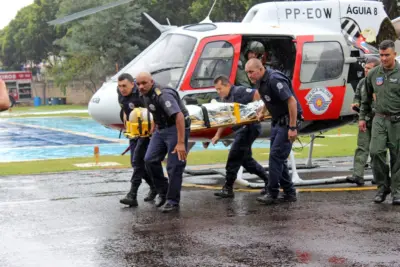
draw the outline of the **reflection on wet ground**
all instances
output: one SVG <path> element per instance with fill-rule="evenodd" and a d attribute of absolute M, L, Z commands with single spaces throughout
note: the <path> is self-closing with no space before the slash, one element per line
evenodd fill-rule
<path fill-rule="evenodd" d="M 1 266 L 143 266 L 378 266 L 399 266 L 400 245 L 400 207 L 390 205 L 390 199 L 380 205 L 371 203 L 375 191 L 321 192 L 299 192 L 299 202 L 268 207 L 258 204 L 255 200 L 259 193 L 236 192 L 235 199 L 216 200 L 211 190 L 185 188 L 182 193 L 181 211 L 177 214 L 163 214 L 150 203 L 142 202 L 148 188 L 144 182 L 140 189 L 139 208 L 125 208 L 118 201 L 129 189 L 130 169 L 117 171 L 79 172 L 34 176 L 0 177 L 0 258 Z"/>

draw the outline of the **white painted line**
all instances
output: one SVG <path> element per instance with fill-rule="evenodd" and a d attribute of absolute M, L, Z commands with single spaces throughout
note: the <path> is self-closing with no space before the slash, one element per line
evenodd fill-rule
<path fill-rule="evenodd" d="M 114 138 L 111 138 L 103 137 L 87 133 L 75 132 L 76 131 L 65 130 L 53 128 L 42 126 L 26 124 L 22 123 L 12 122 L 6 122 L 9 124 L 25 127 L 30 127 L 34 128 L 47 130 L 52 131 L 56 131 L 66 133 L 68 133 L 81 136 L 88 137 L 101 140 L 109 141 L 117 143 L 124 143 L 127 141 L 126 140 Z"/>
<path fill-rule="evenodd" d="M 91 144 L 73 145 L 67 145 L 49 146 L 37 146 L 19 147 L 14 147 L 4 148 L 0 148 L 0 152 L 7 152 L 11 150 L 20 150 L 39 149 L 46 149 L 57 148 L 61 149 L 79 147 L 88 147 L 101 146 L 114 145 L 118 145 L 120 144 L 113 143 L 109 143 L 107 144 Z M 126 143 L 127 147 L 129 144 L 129 143 L 127 140 Z"/>
<path fill-rule="evenodd" d="M 115 162 L 99 162 L 98 164 L 94 163 L 86 163 L 78 164 L 74 164 L 74 166 L 83 168 L 96 167 L 104 167 L 115 166 L 119 166 L 122 164 Z"/>
<path fill-rule="evenodd" d="M 339 134 L 341 135 L 337 134 L 333 134 L 335 135 L 321 135 L 325 137 L 337 138 L 350 137 L 355 136 L 357 135 L 351 134 Z"/>

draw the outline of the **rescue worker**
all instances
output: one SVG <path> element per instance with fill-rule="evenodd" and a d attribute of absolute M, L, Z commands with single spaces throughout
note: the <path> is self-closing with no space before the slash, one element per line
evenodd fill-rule
<path fill-rule="evenodd" d="M 221 191 L 215 193 L 215 196 L 218 196 L 222 198 L 234 198 L 233 186 L 241 165 L 250 173 L 258 175 L 265 183 L 267 185 L 268 181 L 268 177 L 266 172 L 262 166 L 252 157 L 252 144 L 261 133 L 261 127 L 260 123 L 255 123 L 242 126 L 236 126 L 231 128 L 235 131 L 235 137 L 228 155 L 226 166 L 226 181 Z M 256 89 L 247 88 L 242 86 L 232 86 L 228 77 L 222 75 L 214 78 L 214 85 L 222 101 L 226 103 L 234 103 L 247 104 L 261 99 Z M 226 127 L 220 127 L 212 140 L 213 145 L 217 143 Z"/>
<path fill-rule="evenodd" d="M 243 54 L 241 53 L 239 61 L 238 66 L 235 82 L 235 85 L 238 85 L 243 86 L 249 88 L 254 88 L 254 84 L 252 84 L 247 75 L 245 71 L 245 65 L 248 60 L 252 58 L 257 58 L 261 59 L 265 51 L 263 44 L 257 41 L 252 41 L 247 44 L 247 45 L 244 50 Z"/>
<path fill-rule="evenodd" d="M 367 124 L 366 130 L 365 132 L 359 131 L 357 139 L 357 148 L 355 152 L 354 158 L 353 173 L 351 176 L 346 177 L 346 180 L 351 183 L 355 183 L 360 186 L 364 184 L 364 172 L 365 166 L 367 162 L 369 154 L 369 149 L 371 138 L 372 120 L 374 116 L 373 107 L 370 112 L 366 115 L 365 120 Z M 365 78 L 370 70 L 380 64 L 379 58 L 372 57 L 367 59 L 365 63 L 364 69 L 365 77 L 360 80 L 356 88 L 355 94 L 351 108 L 359 111 L 361 100 L 367 98 L 367 94 L 365 90 Z"/>
<path fill-rule="evenodd" d="M 395 60 L 396 56 L 394 41 L 389 40 L 384 40 L 379 44 L 380 65 L 369 71 L 365 81 L 367 96 L 366 100 L 361 103 L 359 126 L 360 131 L 365 132 L 367 131 L 366 117 L 372 108 L 372 102 L 375 101 L 375 114 L 372 125 L 370 152 L 372 161 L 373 175 L 378 187 L 374 202 L 379 203 L 384 202 L 387 196 L 392 193 L 392 205 L 400 205 L 400 106 L 400 64 Z M 390 155 L 391 178 L 389 178 L 389 169 L 386 163 L 386 150 L 388 147 Z"/>
<path fill-rule="evenodd" d="M 153 179 L 161 200 L 156 206 L 160 207 L 164 204 L 161 212 L 169 212 L 179 210 L 181 188 L 183 172 L 186 165 L 186 161 L 188 145 L 188 139 L 190 132 L 190 118 L 187 110 L 177 91 L 171 88 L 161 86 L 153 81 L 151 74 L 146 72 L 142 72 L 135 78 L 140 91 L 142 94 L 147 108 L 152 114 L 156 128 L 150 141 L 149 147 L 144 158 L 147 170 Z M 162 161 L 168 153 L 167 162 L 167 170 L 169 181 L 163 176 Z"/>
<path fill-rule="evenodd" d="M 278 197 L 280 185 L 282 186 L 284 194 L 283 201 L 293 202 L 297 200 L 296 193 L 291 177 L 288 170 L 287 160 L 292 148 L 292 144 L 296 139 L 298 126 L 301 118 L 302 110 L 296 98 L 289 78 L 279 71 L 270 69 L 265 69 L 262 63 L 259 59 L 250 59 L 247 63 L 245 69 L 250 79 L 253 83 L 257 83 L 258 92 L 265 105 L 258 113 L 259 120 L 263 120 L 265 112 L 267 109 L 272 117 L 272 124 L 270 144 L 269 167 L 269 177 L 267 189 L 267 193 L 263 196 L 257 198 L 258 201 L 268 205 L 279 203 Z"/>
<path fill-rule="evenodd" d="M 4 111 L 9 109 L 10 105 L 10 101 L 8 93 L 5 82 L 1 79 L 0 80 L 0 111 Z"/>
<path fill-rule="evenodd" d="M 150 188 L 148 195 L 144 199 L 144 201 L 151 201 L 155 199 L 157 192 L 154 183 L 149 175 L 146 171 L 145 166 L 144 159 L 143 159 L 150 141 L 150 137 L 144 137 L 142 138 L 130 139 L 130 144 L 131 164 L 134 169 L 131 180 L 131 187 L 129 192 L 124 198 L 120 200 L 120 203 L 131 206 L 138 206 L 137 197 L 137 193 L 142 180 L 142 178 L 146 181 Z M 123 111 L 124 123 L 129 119 L 130 114 L 134 108 L 144 107 L 144 103 L 140 96 L 139 91 L 135 83 L 133 77 L 129 74 L 125 73 L 118 76 L 118 100 Z"/>

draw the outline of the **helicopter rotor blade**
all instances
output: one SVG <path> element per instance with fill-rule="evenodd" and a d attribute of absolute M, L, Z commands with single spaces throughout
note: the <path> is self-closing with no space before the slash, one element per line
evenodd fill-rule
<path fill-rule="evenodd" d="M 125 4 L 130 2 L 134 0 L 119 0 L 121 1 L 114 2 L 97 7 L 81 11 L 64 17 L 47 22 L 50 25 L 60 25 L 80 18 L 108 9 L 124 4 Z"/>

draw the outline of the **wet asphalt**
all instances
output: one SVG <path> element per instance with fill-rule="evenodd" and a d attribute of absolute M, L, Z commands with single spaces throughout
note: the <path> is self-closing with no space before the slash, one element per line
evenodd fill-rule
<path fill-rule="evenodd" d="M 173 214 L 162 214 L 154 205 L 142 201 L 149 187 L 143 182 L 140 190 L 139 208 L 128 208 L 118 203 L 129 188 L 130 170 L 87 171 L 40 175 L 0 177 L 0 267 L 95 266 L 161 266 L 306 266 L 400 266 L 400 207 L 391 205 L 391 197 L 382 204 L 373 204 L 374 190 L 321 192 L 298 192 L 298 202 L 267 206 L 257 203 L 258 192 L 235 192 L 235 199 L 216 199 L 211 190 L 184 187 L 180 212 Z M 203 184 L 221 184 L 224 179 L 216 177 L 208 177 Z M 195 178 L 188 178 L 184 181 L 194 182 Z M 305 172 L 319 173 L 311 170 Z"/>

